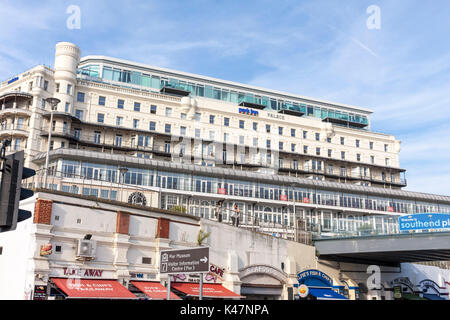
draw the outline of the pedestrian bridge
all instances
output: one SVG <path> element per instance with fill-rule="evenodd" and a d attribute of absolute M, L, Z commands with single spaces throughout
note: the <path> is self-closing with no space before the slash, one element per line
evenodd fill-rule
<path fill-rule="evenodd" d="M 364 236 L 344 238 L 316 239 L 314 243 L 320 259 L 361 264 L 393 266 L 397 266 L 401 263 L 408 262 L 441 261 L 446 261 L 450 260 L 450 232 L 429 232 L 427 233 L 403 233 L 388 235 Z"/>

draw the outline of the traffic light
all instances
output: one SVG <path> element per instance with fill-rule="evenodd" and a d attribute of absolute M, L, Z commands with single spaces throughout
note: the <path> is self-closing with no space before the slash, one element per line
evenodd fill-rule
<path fill-rule="evenodd" d="M 18 222 L 22 221 L 31 217 L 31 212 L 29 211 L 19 209 L 19 201 L 33 196 L 34 192 L 31 190 L 23 188 L 21 186 L 22 179 L 26 179 L 35 175 L 35 171 L 32 169 L 24 167 L 24 152 L 21 151 L 4 157 L 1 160 L 1 169 L 0 198 L 0 232 L 3 232 L 15 230 Z"/>

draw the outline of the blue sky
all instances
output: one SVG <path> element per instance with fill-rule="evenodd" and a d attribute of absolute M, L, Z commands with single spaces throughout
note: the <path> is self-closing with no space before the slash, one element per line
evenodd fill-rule
<path fill-rule="evenodd" d="M 0 11 L 2 15 L 2 28 L 0 32 L 0 81 L 5 80 L 38 64 L 53 65 L 55 42 L 68 41 L 76 43 L 81 49 L 83 55 L 96 54 L 107 55 L 153 65 L 295 93 L 306 96 L 364 107 L 376 111 L 372 117 L 372 130 L 392 134 L 401 141 L 400 166 L 407 169 L 408 190 L 450 195 L 450 42 L 448 38 L 450 30 L 450 4 L 447 0 L 419 1 L 408 0 L 386 1 L 375 0 L 253 1 L 209 1 L 203 0 L 173 1 L 12 1 L 0 0 Z M 70 4 L 81 8 L 81 28 L 70 30 L 65 25 L 70 15 L 65 12 Z M 381 29 L 367 29 L 366 22 L 370 15 L 366 11 L 371 4 L 381 9 Z"/>

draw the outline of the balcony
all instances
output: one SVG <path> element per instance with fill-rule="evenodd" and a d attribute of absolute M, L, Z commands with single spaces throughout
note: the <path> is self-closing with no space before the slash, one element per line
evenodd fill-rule
<path fill-rule="evenodd" d="M 66 130 L 56 127 L 52 132 L 52 138 L 55 137 L 66 139 L 71 143 L 77 144 L 89 147 L 102 148 L 110 149 L 127 152 L 134 151 L 148 152 L 162 156 L 171 157 L 171 153 L 166 151 L 163 145 L 146 146 L 142 143 L 136 142 L 137 139 L 127 138 L 123 137 L 119 139 L 112 135 L 108 137 L 103 133 L 100 135 L 84 133 L 85 132 L 74 130 Z M 44 137 L 48 137 L 48 127 L 43 129 L 42 133 L 40 135 Z"/>
<path fill-rule="evenodd" d="M 19 136 L 28 137 L 29 133 L 29 128 L 27 125 L 23 124 L 17 124 L 19 123 L 14 124 L 8 123 L 3 123 L 5 124 L 0 124 L 0 137 L 11 136 Z"/>
<path fill-rule="evenodd" d="M 332 117 L 329 115 L 321 120 L 325 122 L 336 124 L 343 126 L 349 127 L 364 128 L 368 126 L 368 120 L 364 118 L 356 119 L 351 118 L 346 115 L 341 116 L 337 117 Z"/>
<path fill-rule="evenodd" d="M 160 93 L 165 94 L 179 96 L 186 96 L 190 95 L 190 91 L 187 91 L 184 86 L 178 84 L 172 83 L 166 83 L 162 85 L 161 84 Z"/>

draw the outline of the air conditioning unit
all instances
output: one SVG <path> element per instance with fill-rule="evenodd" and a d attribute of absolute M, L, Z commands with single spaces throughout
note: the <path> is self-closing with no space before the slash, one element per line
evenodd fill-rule
<path fill-rule="evenodd" d="M 96 246 L 96 242 L 93 240 L 80 239 L 78 242 L 76 254 L 76 260 L 92 260 L 95 258 Z"/>

